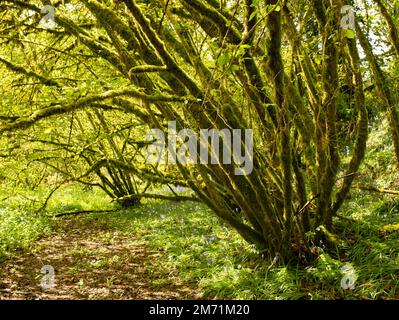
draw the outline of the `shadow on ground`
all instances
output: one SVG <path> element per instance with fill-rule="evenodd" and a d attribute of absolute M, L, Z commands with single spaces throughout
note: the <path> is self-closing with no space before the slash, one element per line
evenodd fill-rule
<path fill-rule="evenodd" d="M 98 224 L 77 218 L 71 218 L 60 223 L 57 232 L 50 237 L 38 241 L 34 249 L 29 252 L 17 252 L 10 258 L 0 263 L 0 299 L 199 299 L 197 288 L 192 284 L 184 284 L 176 275 L 165 270 L 159 272 L 159 263 L 160 253 L 149 249 L 132 235 L 126 235 L 111 229 L 100 223 Z M 43 290 L 40 284 L 41 280 L 45 275 L 40 272 L 43 265 L 52 265 L 55 271 L 55 287 L 49 290 Z"/>

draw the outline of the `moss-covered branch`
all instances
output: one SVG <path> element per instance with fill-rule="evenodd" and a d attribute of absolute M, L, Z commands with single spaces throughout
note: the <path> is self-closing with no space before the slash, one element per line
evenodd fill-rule
<path fill-rule="evenodd" d="M 30 127 L 38 121 L 52 116 L 59 115 L 78 110 L 91 106 L 96 107 L 105 106 L 102 104 L 98 104 L 98 102 L 122 96 L 140 99 L 149 103 L 166 102 L 178 102 L 182 103 L 195 102 L 189 97 L 182 97 L 159 95 L 161 94 L 153 95 L 148 95 L 140 91 L 132 89 L 109 91 L 100 94 L 90 95 L 90 96 L 83 98 L 76 102 L 65 105 L 57 105 L 48 107 L 37 111 L 27 117 L 22 117 L 13 123 L 7 124 L 0 128 L 0 133 L 21 129 L 25 129 Z M 107 104 L 104 108 L 108 109 Z"/>
<path fill-rule="evenodd" d="M 0 56 L 0 62 L 4 64 L 8 69 L 14 72 L 30 77 L 34 78 L 40 81 L 43 85 L 50 86 L 61 87 L 61 86 L 57 81 L 50 79 L 47 78 L 32 71 L 28 70 L 21 66 L 16 65 Z"/>

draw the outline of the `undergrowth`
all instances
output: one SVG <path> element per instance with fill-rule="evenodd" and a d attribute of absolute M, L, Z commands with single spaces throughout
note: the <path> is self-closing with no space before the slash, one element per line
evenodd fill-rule
<path fill-rule="evenodd" d="M 145 242 L 151 249 L 160 252 L 159 259 L 152 267 L 152 272 L 166 279 L 171 276 L 180 277 L 187 283 L 198 283 L 203 298 L 234 299 L 399 299 L 399 202 L 394 197 L 376 193 L 372 194 L 354 189 L 335 221 L 335 233 L 339 236 L 340 244 L 336 251 L 322 252 L 317 260 L 306 267 L 290 266 L 277 266 L 263 258 L 254 246 L 249 245 L 238 236 L 236 232 L 223 223 L 202 204 L 187 202 L 178 203 L 156 200 L 144 200 L 140 207 L 105 213 L 82 215 L 78 218 L 94 224 L 100 224 Z M 36 212 L 48 194 L 48 188 L 39 188 L 33 191 L 16 192 L 13 188 L 2 190 L 3 201 L 0 210 L 0 259 L 20 249 L 29 250 L 36 240 L 52 232 L 55 223 L 62 224 L 62 219 L 50 218 L 55 213 L 74 210 L 93 210 L 116 209 L 116 204 L 112 203 L 97 189 L 84 189 L 78 186 L 71 185 L 60 188 L 50 199 L 46 208 L 46 214 Z M 397 189 L 399 176 L 392 170 L 393 160 L 389 147 L 379 147 L 380 137 L 370 139 L 370 150 L 355 183 L 372 184 L 373 187 Z M 343 266 L 352 268 L 354 281 L 353 288 L 343 289 L 340 282 L 346 274 L 342 271 Z M 388 177 L 384 180 L 373 179 L 383 175 Z"/>

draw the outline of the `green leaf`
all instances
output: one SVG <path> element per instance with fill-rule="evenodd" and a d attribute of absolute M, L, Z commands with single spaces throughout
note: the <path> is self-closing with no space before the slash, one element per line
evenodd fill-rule
<path fill-rule="evenodd" d="M 257 11 L 255 10 L 256 11 L 252 12 L 249 18 L 249 21 L 252 21 L 257 14 Z"/>
<path fill-rule="evenodd" d="M 217 64 L 221 66 L 225 66 L 227 63 L 228 65 L 228 63 L 230 59 L 229 54 L 225 53 L 221 54 L 220 56 L 217 60 Z"/>
<path fill-rule="evenodd" d="M 353 39 L 355 38 L 355 34 L 354 30 L 350 29 L 345 29 L 345 37 L 350 38 L 348 39 Z"/>
<path fill-rule="evenodd" d="M 240 66 L 235 64 L 231 66 L 231 71 L 233 72 L 237 72 L 240 68 Z"/>

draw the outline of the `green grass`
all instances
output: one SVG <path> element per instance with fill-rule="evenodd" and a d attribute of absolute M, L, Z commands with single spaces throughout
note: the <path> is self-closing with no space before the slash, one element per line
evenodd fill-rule
<path fill-rule="evenodd" d="M 48 218 L 41 216 L 36 216 L 27 211 L 16 210 L 6 207 L 0 207 L 0 259 L 3 259 L 18 249 L 29 249 L 37 239 L 50 233 L 52 222 Z"/>

